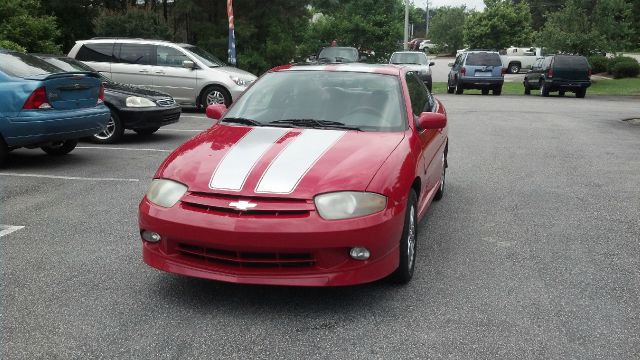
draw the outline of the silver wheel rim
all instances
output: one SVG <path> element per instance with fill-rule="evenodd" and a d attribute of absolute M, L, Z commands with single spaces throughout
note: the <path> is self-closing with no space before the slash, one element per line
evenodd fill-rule
<path fill-rule="evenodd" d="M 541 83 L 540 88 L 540 94 L 543 95 L 544 93 L 544 83 Z"/>
<path fill-rule="evenodd" d="M 412 269 L 413 265 L 415 253 L 415 247 L 416 243 L 415 234 L 416 234 L 415 229 L 415 207 L 413 204 L 410 208 L 410 212 L 409 227 L 407 237 L 408 247 L 407 251 L 408 261 L 408 269 Z"/>
<path fill-rule="evenodd" d="M 210 92 L 209 92 L 206 97 L 206 101 L 207 105 L 221 104 L 225 104 L 225 100 L 224 95 L 220 91 L 214 90 Z"/>
<path fill-rule="evenodd" d="M 116 126 L 114 118 L 112 116 L 107 124 L 106 128 L 101 132 L 95 135 L 94 135 L 97 139 L 104 140 L 108 139 L 114 135 Z"/>
<path fill-rule="evenodd" d="M 514 73 L 518 73 L 519 69 L 517 66 L 512 66 L 511 68 L 511 72 Z"/>

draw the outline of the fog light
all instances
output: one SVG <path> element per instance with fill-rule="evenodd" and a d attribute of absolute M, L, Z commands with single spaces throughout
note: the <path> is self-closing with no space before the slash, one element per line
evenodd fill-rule
<path fill-rule="evenodd" d="M 366 260 L 370 257 L 370 253 L 369 250 L 363 247 L 355 247 L 350 250 L 350 255 L 353 259 L 358 260 Z"/>
<path fill-rule="evenodd" d="M 158 242 L 161 240 L 161 236 L 157 233 L 151 231 L 145 230 L 143 230 L 141 235 L 143 239 L 149 242 Z"/>

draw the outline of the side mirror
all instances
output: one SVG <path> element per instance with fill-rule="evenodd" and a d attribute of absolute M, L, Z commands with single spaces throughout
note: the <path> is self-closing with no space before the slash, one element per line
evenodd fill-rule
<path fill-rule="evenodd" d="M 446 115 L 438 113 L 428 112 L 423 112 L 419 117 L 418 122 L 418 126 L 420 130 L 433 129 L 440 129 L 444 128 L 447 124 L 447 119 Z"/>
<path fill-rule="evenodd" d="M 209 105 L 206 109 L 206 116 L 211 119 L 218 120 L 223 116 L 227 109 L 226 105 L 222 104 L 212 104 L 214 105 Z"/>
<path fill-rule="evenodd" d="M 184 68 L 193 69 L 196 67 L 195 63 L 192 61 L 186 60 L 182 62 L 182 65 Z"/>
<path fill-rule="evenodd" d="M 450 67 L 453 67 L 454 63 L 452 62 L 448 63 L 449 68 Z"/>
<path fill-rule="evenodd" d="M 435 64 L 435 62 L 429 62 L 429 66 L 434 66 Z"/>

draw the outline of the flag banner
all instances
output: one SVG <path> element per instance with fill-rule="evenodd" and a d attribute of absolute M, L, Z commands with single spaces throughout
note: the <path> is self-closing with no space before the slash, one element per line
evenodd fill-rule
<path fill-rule="evenodd" d="M 228 63 L 233 66 L 237 65 L 236 51 L 235 30 L 234 22 L 233 7 L 232 0 L 227 0 L 227 8 L 229 27 L 228 53 Z"/>

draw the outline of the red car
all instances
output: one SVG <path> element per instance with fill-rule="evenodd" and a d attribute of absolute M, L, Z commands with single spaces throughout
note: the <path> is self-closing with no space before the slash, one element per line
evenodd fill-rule
<path fill-rule="evenodd" d="M 371 282 L 391 275 L 397 282 L 406 283 L 411 279 L 415 268 L 417 224 L 432 201 L 443 196 L 448 147 L 447 120 L 444 106 L 430 94 L 420 79 L 405 68 L 392 65 L 336 64 L 320 66 L 286 66 L 274 69 L 261 77 L 228 110 L 222 105 L 211 105 L 206 115 L 221 121 L 181 146 L 163 162 L 139 208 L 139 223 L 145 262 L 152 267 L 177 274 L 236 283 L 311 286 L 350 285 Z"/>

